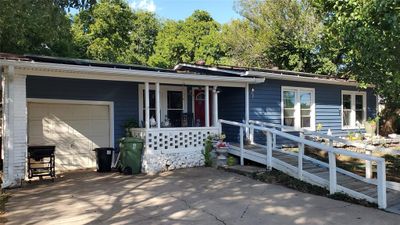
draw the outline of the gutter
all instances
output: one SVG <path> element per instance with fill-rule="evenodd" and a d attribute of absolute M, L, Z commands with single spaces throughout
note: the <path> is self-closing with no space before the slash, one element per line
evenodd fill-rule
<path fill-rule="evenodd" d="M 206 70 L 210 71 L 217 72 L 225 73 L 239 76 L 243 76 L 245 74 L 242 72 L 237 72 L 235 71 L 222 69 L 214 67 L 210 67 L 195 65 L 182 63 L 177 65 L 176 65 L 173 70 L 177 71 L 183 68 L 184 67 L 192 68 L 202 70 Z"/>
<path fill-rule="evenodd" d="M 0 65 L 10 65 L 15 66 L 15 69 L 30 75 L 40 75 L 39 71 L 45 71 L 61 73 L 74 73 L 93 74 L 110 76 L 110 75 L 115 77 L 117 75 L 129 77 L 134 81 L 133 77 L 138 77 L 150 79 L 163 79 L 186 80 L 209 82 L 226 82 L 237 83 L 241 85 L 244 83 L 263 83 L 266 78 L 242 77 L 228 77 L 205 75 L 200 76 L 195 74 L 152 71 L 137 70 L 129 69 L 109 68 L 90 66 L 85 66 L 62 64 L 52 63 L 32 62 L 22 61 L 0 60 Z M 75 78 L 84 78 L 78 76 Z"/>
<path fill-rule="evenodd" d="M 266 72 L 252 71 L 247 71 L 243 76 L 243 77 L 250 76 L 261 77 L 266 79 L 285 80 L 292 81 L 305 82 L 316 83 L 327 84 L 336 85 L 351 86 L 355 86 L 355 87 L 359 86 L 359 83 L 350 81 L 338 80 L 327 79 L 323 79 L 316 77 L 309 77 L 289 75 L 283 74 L 284 73 L 279 74 Z M 368 87 L 374 88 L 376 86 L 372 85 L 368 85 Z"/>

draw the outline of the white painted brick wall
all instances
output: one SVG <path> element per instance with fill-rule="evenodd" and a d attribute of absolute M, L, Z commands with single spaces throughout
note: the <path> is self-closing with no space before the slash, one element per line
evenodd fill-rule
<path fill-rule="evenodd" d="M 4 170 L 2 188 L 8 188 L 15 187 L 21 185 L 21 180 L 25 178 L 26 166 L 27 142 L 27 122 L 26 79 L 26 75 L 14 75 L 13 68 L 9 68 L 5 73 L 3 77 L 4 90 L 3 93 L 4 102 L 3 107 L 3 116 L 4 122 L 3 139 L 4 159 L 3 172 Z"/>

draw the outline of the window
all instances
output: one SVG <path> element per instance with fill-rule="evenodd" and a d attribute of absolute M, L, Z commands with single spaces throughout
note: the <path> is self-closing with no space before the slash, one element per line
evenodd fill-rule
<path fill-rule="evenodd" d="M 342 127 L 345 128 L 353 128 L 351 129 L 362 127 L 364 122 L 366 121 L 366 93 L 364 92 L 348 91 L 342 91 Z"/>
<path fill-rule="evenodd" d="M 282 125 L 295 128 L 293 129 L 305 128 L 314 129 L 315 125 L 314 100 L 314 89 L 305 88 L 287 87 L 282 87 Z"/>
<path fill-rule="evenodd" d="M 183 86 L 164 85 L 160 85 L 160 112 L 161 125 L 162 127 L 168 117 L 170 123 L 169 127 L 180 127 L 182 124 L 182 120 L 181 118 L 183 113 L 186 113 L 187 107 L 187 102 L 186 98 L 187 94 L 187 87 Z M 139 96 L 139 121 L 141 126 L 144 127 L 146 123 L 144 122 L 146 113 L 145 110 L 145 86 L 140 83 L 138 92 Z M 156 120 L 156 100 L 155 85 L 150 85 L 149 98 L 150 96 L 150 118 L 152 117 Z"/>
<path fill-rule="evenodd" d="M 154 90 L 150 90 L 149 93 L 150 99 L 149 97 L 150 101 L 150 118 L 156 118 L 155 97 L 155 92 Z M 144 119 L 146 115 L 145 110 L 145 94 L 143 89 L 143 101 L 142 99 L 143 105 L 142 109 L 143 111 L 143 117 Z"/>
<path fill-rule="evenodd" d="M 168 91 L 167 94 L 167 115 L 171 123 L 172 128 L 173 127 L 180 127 L 182 123 L 183 103 L 183 96 L 182 91 Z"/>

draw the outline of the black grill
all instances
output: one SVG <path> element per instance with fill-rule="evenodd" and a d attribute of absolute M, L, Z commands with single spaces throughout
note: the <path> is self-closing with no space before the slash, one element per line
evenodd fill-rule
<path fill-rule="evenodd" d="M 41 179 L 45 176 L 50 176 L 53 180 L 54 182 L 55 174 L 55 146 L 29 146 L 28 149 L 28 178 L 30 179 L 34 177 L 38 177 Z"/>

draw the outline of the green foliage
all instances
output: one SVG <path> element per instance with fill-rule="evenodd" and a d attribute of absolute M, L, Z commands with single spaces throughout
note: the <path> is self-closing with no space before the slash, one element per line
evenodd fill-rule
<path fill-rule="evenodd" d="M 95 0 L 54 0 L 55 4 L 59 5 L 61 8 L 69 10 L 72 8 L 79 9 L 87 9 L 91 7 L 96 4 L 97 1 Z"/>
<path fill-rule="evenodd" d="M 133 27 L 130 36 L 130 41 L 131 43 L 127 52 L 126 59 L 125 61 L 129 63 L 141 64 L 146 65 L 150 57 L 150 56 L 154 54 L 154 47 L 156 42 L 156 38 L 160 28 L 161 24 L 157 18 L 154 13 L 146 12 L 142 11 L 134 12 L 132 23 Z"/>
<path fill-rule="evenodd" d="M 321 16 L 325 24 L 324 35 L 324 42 L 323 51 L 328 52 L 335 61 L 338 66 L 340 74 L 345 77 L 351 77 L 364 84 L 374 84 L 376 87 L 376 92 L 384 98 L 386 105 L 388 111 L 392 113 L 396 111 L 400 106 L 400 66 L 399 62 L 400 54 L 400 13 L 399 0 L 349 0 L 345 1 L 327 0 L 313 0 L 314 4 Z"/>
<path fill-rule="evenodd" d="M 232 59 L 233 64 L 237 64 L 245 66 L 272 67 L 277 67 L 290 70 L 308 72 L 314 72 L 330 74 L 335 72 L 335 67 L 329 59 L 320 54 L 320 47 L 322 24 L 319 20 L 314 10 L 306 0 L 273 0 L 269 1 L 257 0 L 239 0 L 237 7 L 237 11 L 246 19 L 233 21 L 224 27 L 224 40 L 228 50 L 228 54 Z"/>
<path fill-rule="evenodd" d="M 230 166 L 234 166 L 236 163 L 236 158 L 233 156 L 228 156 L 227 161 L 227 165 Z"/>
<path fill-rule="evenodd" d="M 206 11 L 197 10 L 189 17 L 183 21 L 179 21 L 167 20 L 163 25 L 157 37 L 155 49 L 155 54 L 150 58 L 149 63 L 151 65 L 160 67 L 171 68 L 177 64 L 177 63 L 184 62 L 192 63 L 199 60 L 203 60 L 208 64 L 213 64 L 218 62 L 224 55 L 224 48 L 220 38 L 220 26 Z"/>
<path fill-rule="evenodd" d="M 81 58 L 89 58 L 103 61 L 114 62 L 140 64 L 147 64 L 148 59 L 154 52 L 155 41 L 160 25 L 160 23 L 155 14 L 141 11 L 133 11 L 125 0 L 102 0 L 90 9 L 86 10 L 82 10 L 75 16 L 72 31 L 77 49 Z"/>
<path fill-rule="evenodd" d="M 70 33 L 70 22 L 63 8 L 56 4 L 51 0 L 6 0 L 1 2 L 0 11 L 0 52 L 5 52 L 21 54 L 27 53 L 36 54 L 64 56 L 73 56 L 72 37 Z"/>
<path fill-rule="evenodd" d="M 213 148 L 212 142 L 212 138 L 210 137 L 208 137 L 205 142 L 205 145 L 203 153 L 202 153 L 204 157 L 205 161 L 205 166 L 207 167 L 211 167 L 212 165 L 212 159 L 211 152 Z"/>
<path fill-rule="evenodd" d="M 134 128 L 138 128 L 139 126 L 138 127 L 138 122 L 134 119 L 131 119 L 127 120 L 124 124 L 124 128 L 127 129 Z"/>
<path fill-rule="evenodd" d="M 87 56 L 88 58 L 110 62 L 125 62 L 125 57 L 126 51 L 130 46 L 130 33 L 133 29 L 133 13 L 128 4 L 122 0 L 102 0 L 90 10 L 83 10 L 75 16 L 72 31 L 76 45 L 82 58 Z"/>

